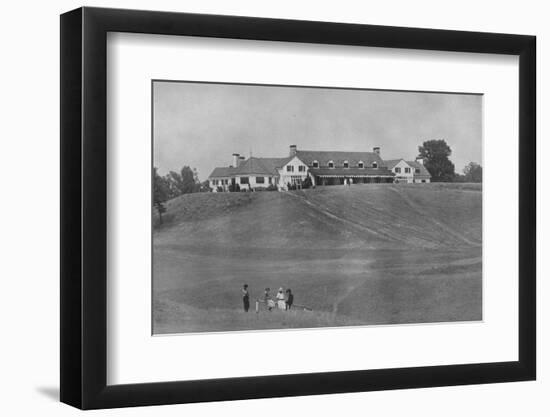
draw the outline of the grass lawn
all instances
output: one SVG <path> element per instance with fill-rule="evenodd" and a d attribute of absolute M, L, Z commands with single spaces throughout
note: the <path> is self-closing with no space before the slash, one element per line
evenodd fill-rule
<path fill-rule="evenodd" d="M 153 319 L 154 333 L 169 333 L 358 325 L 481 320 L 482 273 L 481 250 L 481 188 L 471 184 L 420 184 L 402 185 L 373 185 L 335 186 L 294 192 L 212 193 L 185 195 L 169 202 L 164 224 L 155 228 L 153 239 Z M 261 308 L 260 313 L 243 313 L 240 289 L 245 282 L 250 286 L 252 311 L 256 298 L 262 298 L 264 287 L 271 287 L 273 297 L 279 287 L 292 288 L 296 303 L 309 307 L 313 311 L 268 312 Z"/>

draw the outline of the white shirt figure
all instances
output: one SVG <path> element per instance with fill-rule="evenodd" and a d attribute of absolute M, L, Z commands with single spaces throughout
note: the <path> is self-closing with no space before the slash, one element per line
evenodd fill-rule
<path fill-rule="evenodd" d="M 281 287 L 278 292 L 276 296 L 277 300 L 277 304 L 278 308 L 282 310 L 286 310 L 286 306 L 285 297 L 283 292 L 283 288 Z"/>

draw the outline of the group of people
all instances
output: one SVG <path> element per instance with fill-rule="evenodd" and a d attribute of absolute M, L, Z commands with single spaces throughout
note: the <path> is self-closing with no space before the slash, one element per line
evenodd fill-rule
<path fill-rule="evenodd" d="M 276 307 L 281 310 L 290 310 L 292 307 L 294 299 L 294 295 L 289 287 L 286 291 L 281 287 L 278 291 L 274 300 L 270 294 L 270 288 L 265 288 L 264 293 L 263 299 L 262 301 L 266 304 L 268 311 L 272 311 Z M 250 306 L 250 296 L 248 286 L 247 284 L 244 284 L 242 290 L 243 303 L 244 311 L 248 313 Z"/>

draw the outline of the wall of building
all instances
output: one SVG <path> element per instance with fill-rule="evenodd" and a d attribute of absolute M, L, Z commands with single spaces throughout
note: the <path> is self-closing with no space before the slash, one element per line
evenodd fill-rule
<path fill-rule="evenodd" d="M 229 186 L 231 183 L 231 178 L 227 177 L 225 178 L 213 178 L 209 179 L 209 185 L 210 189 L 214 192 L 217 192 L 218 187 L 222 187 L 223 191 L 227 191 Z"/>
<path fill-rule="evenodd" d="M 236 177 L 236 182 L 241 189 L 247 189 L 249 184 L 251 188 L 267 188 L 271 184 L 276 185 L 275 181 L 273 176 L 261 175 L 242 175 Z M 241 178 L 248 178 L 248 184 L 244 184 L 241 182 Z M 259 182 L 261 178 L 263 178 L 263 182 Z"/>
<path fill-rule="evenodd" d="M 399 182 L 414 183 L 414 168 L 412 167 L 403 160 L 401 160 L 397 165 L 392 168 L 392 172 L 394 172 L 396 176 L 395 179 L 395 183 Z M 408 170 L 410 172 L 405 172 Z"/>
<path fill-rule="evenodd" d="M 298 176 L 301 181 L 306 179 L 308 175 L 308 166 L 304 163 L 303 163 L 299 158 L 295 157 L 280 169 L 278 170 L 279 174 L 279 188 L 285 188 L 288 183 L 293 183 L 293 176 L 295 180 Z M 289 172 L 287 167 L 291 167 L 291 171 Z M 302 171 L 300 171 L 300 167 L 304 167 Z"/>

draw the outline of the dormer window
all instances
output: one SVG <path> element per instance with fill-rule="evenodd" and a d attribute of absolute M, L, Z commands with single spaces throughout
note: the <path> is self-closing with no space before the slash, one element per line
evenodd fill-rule
<path fill-rule="evenodd" d="M 373 169 L 374 168 L 378 168 L 378 164 L 375 160 L 372 164 Z"/>
<path fill-rule="evenodd" d="M 344 161 L 343 166 L 345 168 L 349 168 L 349 161 L 345 160 L 347 161 Z"/>
<path fill-rule="evenodd" d="M 332 160 L 328 162 L 328 167 L 330 168 L 334 168 L 334 163 Z"/>
<path fill-rule="evenodd" d="M 319 168 L 319 163 L 316 159 L 312 164 L 313 168 Z"/>
<path fill-rule="evenodd" d="M 359 161 L 358 164 L 358 168 L 363 169 L 364 167 L 364 163 L 363 161 Z"/>

